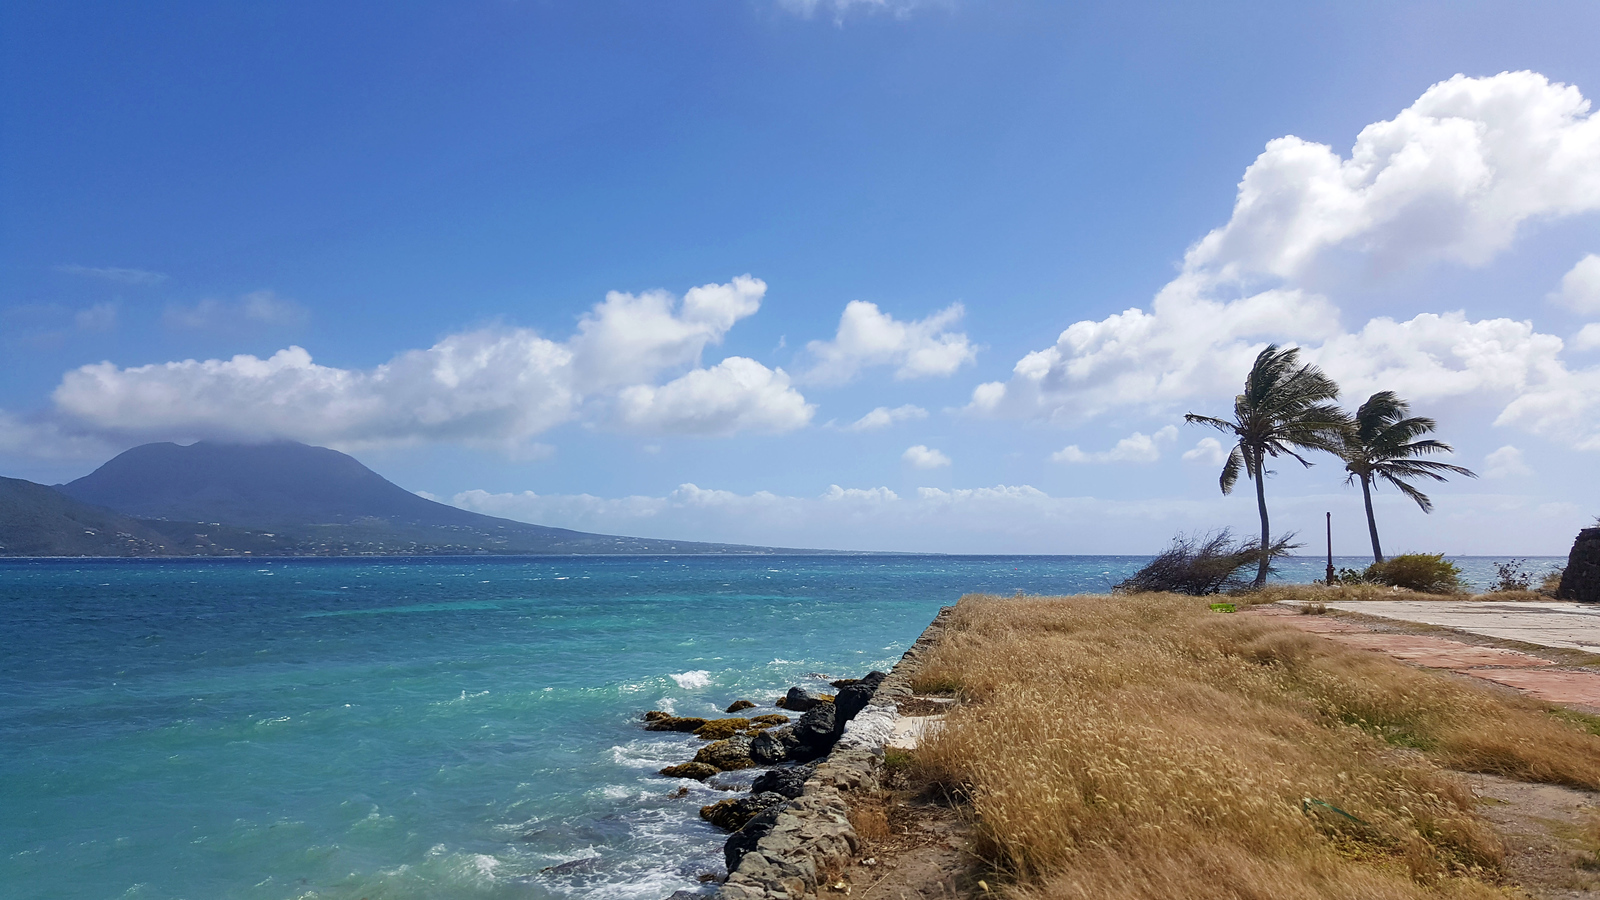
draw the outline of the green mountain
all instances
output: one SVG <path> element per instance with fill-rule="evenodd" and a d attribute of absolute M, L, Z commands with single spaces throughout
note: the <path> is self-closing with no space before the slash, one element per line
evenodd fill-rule
<path fill-rule="evenodd" d="M 179 552 L 163 534 L 141 521 L 75 500 L 49 487 L 24 480 L 0 477 L 0 556 L 156 556 Z"/>

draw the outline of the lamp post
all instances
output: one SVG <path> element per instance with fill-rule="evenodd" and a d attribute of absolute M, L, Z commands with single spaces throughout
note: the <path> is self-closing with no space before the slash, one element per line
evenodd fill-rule
<path fill-rule="evenodd" d="M 1325 579 L 1325 583 L 1330 586 L 1334 584 L 1335 580 L 1335 573 L 1333 562 L 1331 535 L 1331 512 L 1326 512 L 1327 534 L 1327 562 Z"/>

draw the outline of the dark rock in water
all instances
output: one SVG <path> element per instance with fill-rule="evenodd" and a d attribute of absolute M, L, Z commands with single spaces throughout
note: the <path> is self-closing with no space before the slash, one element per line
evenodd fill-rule
<path fill-rule="evenodd" d="M 574 860 L 541 869 L 540 874 L 551 875 L 591 874 L 598 871 L 599 856 L 593 856 Z"/>
<path fill-rule="evenodd" d="M 777 707 L 797 712 L 804 712 L 810 710 L 820 702 L 824 702 L 821 696 L 812 694 L 797 686 L 790 688 L 786 695 L 774 703 Z"/>
<path fill-rule="evenodd" d="M 704 763 L 723 771 L 729 771 L 751 767 L 755 764 L 751 756 L 752 738 L 740 735 L 723 740 L 715 741 L 701 748 L 693 762 Z"/>
<path fill-rule="evenodd" d="M 658 773 L 664 776 L 678 778 L 687 778 L 702 781 L 714 775 L 719 771 L 715 766 L 700 762 L 689 762 L 664 768 Z"/>
<path fill-rule="evenodd" d="M 756 708 L 757 705 L 750 701 L 741 698 L 733 703 L 724 711 L 729 714 L 739 712 L 746 709 Z"/>
<path fill-rule="evenodd" d="M 1562 599 L 1584 602 L 1600 602 L 1600 526 L 1581 529 L 1570 552 L 1568 561 L 1563 573 L 1557 595 Z"/>
<path fill-rule="evenodd" d="M 645 729 L 651 731 L 682 732 L 692 733 L 707 724 L 708 720 L 698 717 L 680 717 L 657 711 L 646 712 L 644 718 L 646 722 Z"/>
<path fill-rule="evenodd" d="M 723 718 L 708 721 L 702 726 L 694 731 L 695 736 L 708 740 L 715 740 L 726 739 L 747 729 L 751 724 L 751 720 L 746 718 Z"/>
<path fill-rule="evenodd" d="M 757 777 L 751 789 L 753 793 L 774 793 L 790 799 L 798 798 L 803 792 L 805 782 L 815 770 L 812 766 L 789 768 L 774 768 Z"/>
<path fill-rule="evenodd" d="M 794 726 L 796 737 L 803 746 L 822 747 L 824 752 L 831 745 L 835 731 L 835 727 L 838 717 L 837 708 L 832 702 L 824 702 L 816 705 L 806 712 Z"/>
<path fill-rule="evenodd" d="M 680 889 L 672 893 L 666 900 L 700 900 L 704 895 L 694 891 Z"/>
<path fill-rule="evenodd" d="M 787 798 L 775 793 L 756 793 L 749 796 L 721 801 L 701 808 L 699 816 L 713 825 L 728 831 L 736 831 L 752 819 L 769 809 L 787 802 Z"/>
<path fill-rule="evenodd" d="M 782 762 L 790 758 L 792 752 L 799 748 L 799 742 L 795 735 L 793 726 L 785 726 L 780 728 L 775 728 L 761 732 L 752 739 L 750 753 L 753 761 L 759 764 L 772 764 Z"/>
<path fill-rule="evenodd" d="M 876 689 L 868 684 L 862 683 L 841 689 L 834 702 L 836 709 L 836 736 L 843 733 L 845 724 L 856 716 L 868 704 Z"/>
<path fill-rule="evenodd" d="M 745 855 L 756 848 L 761 839 L 771 832 L 783 807 L 775 806 L 754 817 L 730 837 L 725 844 L 724 851 L 725 862 L 728 872 L 734 872 Z"/>

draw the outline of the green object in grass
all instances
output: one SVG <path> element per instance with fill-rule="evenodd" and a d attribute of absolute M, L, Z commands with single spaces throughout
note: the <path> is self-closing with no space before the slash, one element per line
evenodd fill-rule
<path fill-rule="evenodd" d="M 1337 807 L 1323 800 L 1309 797 L 1304 797 L 1301 806 L 1303 814 L 1310 814 L 1312 806 L 1322 807 L 1356 823 L 1366 825 L 1368 823 Z"/>
<path fill-rule="evenodd" d="M 1226 613 L 1232 613 L 1236 612 L 1236 606 L 1232 603 L 1212 603 L 1208 605 L 1209 610 Z"/>

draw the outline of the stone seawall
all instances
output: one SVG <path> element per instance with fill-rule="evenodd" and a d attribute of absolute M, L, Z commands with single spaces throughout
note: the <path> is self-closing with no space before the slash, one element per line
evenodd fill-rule
<path fill-rule="evenodd" d="M 860 841 L 849 822 L 850 794 L 877 791 L 885 746 L 898 716 L 897 701 L 912 696 L 911 679 L 946 626 L 953 608 L 944 607 L 876 690 L 868 706 L 851 721 L 831 753 L 820 762 L 800 796 L 780 811 L 772 828 L 741 861 L 715 895 L 718 900 L 800 900 L 817 896 L 819 873 L 845 864 L 859 851 Z"/>

